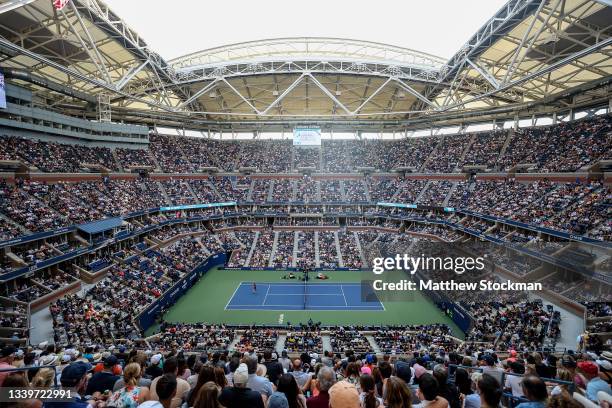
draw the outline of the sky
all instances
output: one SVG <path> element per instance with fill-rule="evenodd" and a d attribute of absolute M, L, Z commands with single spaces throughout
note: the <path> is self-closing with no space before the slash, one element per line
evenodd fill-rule
<path fill-rule="evenodd" d="M 281 0 L 233 1 L 175 0 L 171 2 L 144 0 L 104 0 L 126 23 L 140 34 L 151 48 L 167 60 L 205 49 L 241 42 L 272 38 L 305 36 L 314 37 L 336 37 L 379 42 L 413 49 L 446 58 L 450 57 L 498 10 L 505 4 L 507 0 L 394 0 L 383 2 L 356 0 L 313 0 L 301 1 Z"/>

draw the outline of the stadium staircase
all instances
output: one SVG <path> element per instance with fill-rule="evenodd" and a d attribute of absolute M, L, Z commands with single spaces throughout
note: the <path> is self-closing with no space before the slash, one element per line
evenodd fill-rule
<path fill-rule="evenodd" d="M 255 183 L 255 179 L 252 179 L 249 185 L 246 201 L 252 201 L 252 197 Z"/>
<path fill-rule="evenodd" d="M 349 200 L 346 195 L 346 192 L 343 180 L 339 180 L 340 190 L 341 199 L 344 201 L 349 201 Z"/>
<path fill-rule="evenodd" d="M 437 151 L 439 146 L 443 143 L 446 136 L 441 136 L 443 137 L 440 137 L 437 143 L 427 157 L 422 164 L 417 170 L 421 170 L 425 168 L 429 163 L 435 155 Z"/>
<path fill-rule="evenodd" d="M 219 199 L 220 201 L 224 201 L 223 198 L 223 197 L 219 192 L 214 183 L 212 183 L 208 180 L 206 180 L 206 182 L 210 188 Z"/>
<path fill-rule="evenodd" d="M 278 335 L 277 342 L 275 347 L 275 351 L 280 355 L 284 349 L 286 341 L 287 336 L 286 333 L 282 333 Z"/>
<path fill-rule="evenodd" d="M 339 267 L 344 267 L 344 264 L 338 235 L 338 231 L 334 231 L 334 237 L 337 255 L 338 259 L 338 263 Z"/>
<path fill-rule="evenodd" d="M 425 193 L 432 184 L 432 183 L 429 179 L 426 184 L 419 193 L 416 197 L 415 202 L 415 203 L 419 203 L 421 199 Z"/>
<path fill-rule="evenodd" d="M 153 162 L 155 169 L 156 172 L 163 172 L 159 163 L 157 159 L 153 153 L 149 150 L 147 152 L 148 157 L 150 157 L 152 162 Z"/>
<path fill-rule="evenodd" d="M 369 203 L 371 200 L 370 192 L 369 188 L 369 184 L 365 179 L 360 181 L 362 184 L 363 185 L 366 198 L 366 199 Z"/>
<path fill-rule="evenodd" d="M 188 191 L 193 197 L 196 203 L 199 202 L 199 199 L 197 195 L 193 189 L 192 188 L 190 183 L 188 182 L 187 181 L 184 185 L 186 186 Z"/>
<path fill-rule="evenodd" d="M 359 253 L 360 258 L 364 267 L 368 266 L 367 265 L 367 261 L 366 258 L 362 249 L 361 243 L 358 235 L 357 232 L 353 231 L 353 235 L 356 245 L 356 247 Z"/>
<path fill-rule="evenodd" d="M 250 262 L 259 238 L 261 232 L 257 231 L 254 236 L 252 244 L 247 257 L 245 261 L 244 266 L 247 267 L 250 265 Z"/>
<path fill-rule="evenodd" d="M 364 336 L 368 341 L 370 345 L 371 348 L 375 354 L 381 354 L 381 351 L 373 336 L 371 335 L 364 335 Z"/>
<path fill-rule="evenodd" d="M 453 183 L 446 196 L 442 204 L 444 207 L 448 206 L 448 203 L 450 199 L 456 190 L 459 184 L 459 182 L 453 182 Z"/>
<path fill-rule="evenodd" d="M 279 232 L 275 230 L 274 235 L 274 237 L 270 257 L 268 263 L 268 267 L 273 267 L 274 265 L 274 260 L 275 258 L 278 245 Z"/>
<path fill-rule="evenodd" d="M 163 196 L 166 203 L 172 204 L 172 202 L 165 189 L 163 185 L 160 181 L 156 181 L 158 187 Z"/>
<path fill-rule="evenodd" d="M 398 184 L 398 185 L 390 200 L 392 202 L 394 202 L 397 198 L 397 197 L 401 192 L 403 189 L 403 184 L 404 184 L 401 180 Z"/>
<path fill-rule="evenodd" d="M 275 181 L 274 179 L 270 179 L 269 187 L 267 195 L 267 201 L 270 202 L 273 200 L 273 194 Z"/>
<path fill-rule="evenodd" d="M 514 135 L 514 129 L 510 129 L 507 133 L 507 136 L 498 156 L 498 160 L 504 156 L 509 146 Z"/>
<path fill-rule="evenodd" d="M 315 267 L 318 268 L 320 267 L 320 263 L 319 244 L 319 232 L 315 230 L 314 235 L 314 241 L 315 261 Z"/>
<path fill-rule="evenodd" d="M 121 162 L 118 157 L 116 153 L 116 149 L 111 149 L 111 153 L 114 161 L 117 167 L 120 171 L 124 171 L 123 166 L 122 168 Z"/>
<path fill-rule="evenodd" d="M 476 139 L 476 134 L 473 134 L 470 138 L 463 151 L 459 159 L 458 160 L 457 165 L 455 169 L 456 171 L 460 171 L 461 170 L 461 166 L 464 162 L 466 156 L 469 151 L 470 151 L 471 147 Z"/>
<path fill-rule="evenodd" d="M 321 185 L 319 180 L 316 180 L 315 183 L 316 187 L 316 191 L 315 200 L 313 201 L 318 201 L 318 202 L 322 201 L 321 196 Z"/>
<path fill-rule="evenodd" d="M 296 231 L 294 233 L 294 242 L 292 254 L 292 262 L 291 266 L 296 268 L 297 264 L 297 260 L 299 249 L 299 242 L 300 238 L 299 233 L 300 232 Z"/>
<path fill-rule="evenodd" d="M 296 201 L 297 199 L 297 181 L 293 179 L 290 181 L 292 188 L 292 192 L 291 201 Z"/>

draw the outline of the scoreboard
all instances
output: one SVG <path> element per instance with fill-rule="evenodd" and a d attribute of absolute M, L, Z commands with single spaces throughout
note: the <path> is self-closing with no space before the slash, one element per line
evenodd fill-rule
<path fill-rule="evenodd" d="M 321 127 L 295 127 L 293 133 L 293 145 L 300 147 L 321 147 Z"/>

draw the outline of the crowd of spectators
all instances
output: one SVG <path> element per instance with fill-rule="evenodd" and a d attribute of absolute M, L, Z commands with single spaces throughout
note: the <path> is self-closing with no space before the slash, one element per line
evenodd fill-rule
<path fill-rule="evenodd" d="M 46 343 L 21 349 L 8 345 L 3 345 L 0 363 L 4 369 L 21 368 L 26 370 L 7 371 L 0 378 L 0 387 L 51 389 L 56 380 L 61 388 L 70 390 L 77 396 L 70 406 L 122 407 L 207 408 L 275 408 L 286 407 L 309 408 L 403 408 L 432 406 L 438 408 L 491 408 L 495 407 L 544 408 L 566 407 L 581 408 L 607 407 L 612 399 L 612 392 L 607 374 L 612 358 L 609 352 L 569 352 L 560 357 L 548 351 L 523 351 L 512 349 L 502 353 L 471 345 L 424 348 L 400 356 L 384 353 L 379 355 L 347 349 L 342 353 L 306 351 L 298 357 L 290 357 L 286 350 L 279 355 L 270 347 L 258 349 L 248 345 L 244 351 L 216 351 L 194 352 L 187 348 L 177 349 L 173 341 L 170 348 L 140 349 L 130 342 L 117 341 L 108 346 L 71 344 L 64 347 Z M 206 333 L 217 329 L 224 334 L 224 326 L 201 326 L 197 330 Z M 23 406 L 34 407 L 41 406 L 43 402 L 33 398 L 22 402 Z M 164 328 L 166 333 L 184 328 L 170 325 Z M 404 335 L 398 327 L 392 341 Z M 266 329 L 260 329 L 261 335 L 275 336 Z"/>
<path fill-rule="evenodd" d="M 82 163 L 101 165 L 112 171 L 133 166 L 151 166 L 165 172 L 195 173 L 204 167 L 217 167 L 223 170 L 238 170 L 243 167 L 253 167 L 262 172 L 279 173 L 310 166 L 329 172 L 351 172 L 363 167 L 370 167 L 380 171 L 388 171 L 400 167 L 433 172 L 453 172 L 465 165 L 481 165 L 492 170 L 506 170 L 517 164 L 529 163 L 540 171 L 574 171 L 598 160 L 611 158 L 608 147 L 612 141 L 612 122 L 608 115 L 540 127 L 522 128 L 513 132 L 499 130 L 469 134 L 448 135 L 392 140 L 323 140 L 320 148 L 307 148 L 293 147 L 290 140 L 266 140 L 222 141 L 211 139 L 151 134 L 149 148 L 137 149 L 115 148 L 117 164 L 110 148 L 39 141 L 9 136 L 1 136 L 0 159 L 19 160 L 47 172 L 74 172 L 82 170 Z"/>

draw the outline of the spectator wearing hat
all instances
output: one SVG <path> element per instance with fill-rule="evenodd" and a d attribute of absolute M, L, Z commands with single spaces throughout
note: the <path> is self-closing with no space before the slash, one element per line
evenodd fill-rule
<path fill-rule="evenodd" d="M 329 408 L 329 389 L 333 386 L 336 381 L 336 376 L 334 371 L 332 368 L 324 366 L 320 368 L 317 374 L 317 379 L 316 386 L 318 391 L 318 395 L 308 398 L 306 402 L 307 404 L 307 408 Z"/>
<path fill-rule="evenodd" d="M 190 387 L 187 381 L 181 378 L 175 378 L 176 384 L 177 382 L 175 395 L 172 400 L 171 408 L 177 408 L 181 405 L 183 397 L 186 396 L 190 389 Z M 163 369 L 164 375 L 168 374 L 176 376 L 178 371 L 178 362 L 176 357 L 170 357 L 165 361 Z M 151 388 L 150 399 L 157 400 L 161 401 L 155 390 L 156 390 L 156 383 L 164 376 L 153 379 L 151 384 Z"/>
<path fill-rule="evenodd" d="M 117 358 L 112 354 L 104 359 L 102 371 L 95 373 L 91 378 L 88 383 L 86 391 L 86 395 L 92 395 L 96 392 L 104 393 L 106 391 L 112 391 L 115 383 L 121 378 L 113 372 L 118 362 Z"/>
<path fill-rule="evenodd" d="M 76 361 L 65 367 L 62 371 L 60 379 L 60 384 L 62 389 L 71 389 L 77 393 L 77 394 L 72 401 L 53 401 L 45 402 L 43 406 L 45 408 L 86 408 L 90 405 L 81 398 L 86 392 L 88 381 L 87 373 L 92 370 L 92 365 L 86 362 L 80 361 Z"/>
<path fill-rule="evenodd" d="M 582 372 L 585 377 L 587 381 L 586 388 L 586 395 L 588 399 L 596 403 L 598 402 L 597 394 L 600 390 L 608 394 L 612 394 L 612 391 L 610 385 L 601 379 L 599 375 L 599 367 L 594 362 L 590 361 L 582 361 L 577 364 L 578 369 Z"/>
<path fill-rule="evenodd" d="M 583 374 L 577 371 L 577 364 L 574 358 L 570 355 L 564 355 L 561 361 L 561 366 L 566 369 L 570 371 L 574 383 L 579 387 L 585 389 L 587 381 Z"/>
<path fill-rule="evenodd" d="M 249 379 L 248 368 L 246 364 L 241 363 L 233 374 L 233 382 L 234 386 L 224 388 L 219 398 L 219 402 L 226 408 L 241 408 L 245 407 L 254 408 L 264 408 L 264 397 L 259 392 L 251 390 L 247 385 Z"/>
<path fill-rule="evenodd" d="M 329 390 L 329 408 L 360 408 L 359 394 L 355 386 L 347 381 L 340 381 L 333 385 Z"/>
<path fill-rule="evenodd" d="M 150 363 L 151 363 L 149 367 L 147 367 L 145 371 L 145 375 L 146 375 L 153 379 L 160 376 L 164 373 L 162 367 L 161 369 L 162 355 L 160 354 L 156 354 L 152 356 L 151 355 Z"/>
<path fill-rule="evenodd" d="M 0 353 L 0 370 L 15 368 L 12 364 L 14 360 L 16 349 L 12 346 L 8 345 L 8 346 L 3 347 Z M 0 371 L 0 386 L 2 386 L 4 379 L 8 376 L 10 372 L 6 371 Z"/>

